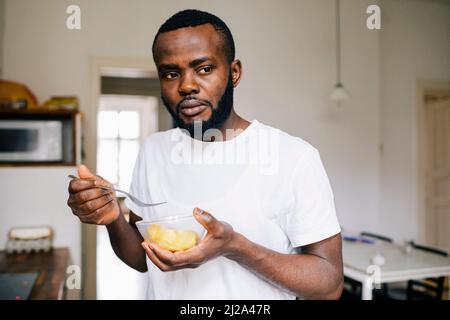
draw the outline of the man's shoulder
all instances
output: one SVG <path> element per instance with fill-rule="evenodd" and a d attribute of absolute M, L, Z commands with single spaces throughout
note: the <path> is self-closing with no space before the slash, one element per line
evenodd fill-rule
<path fill-rule="evenodd" d="M 275 138 L 280 148 L 280 152 L 289 154 L 293 156 L 300 156 L 304 155 L 308 153 L 312 153 L 317 152 L 317 149 L 307 141 L 299 137 L 282 130 L 263 123 L 259 122 L 259 126 L 261 130 L 265 131 Z"/>

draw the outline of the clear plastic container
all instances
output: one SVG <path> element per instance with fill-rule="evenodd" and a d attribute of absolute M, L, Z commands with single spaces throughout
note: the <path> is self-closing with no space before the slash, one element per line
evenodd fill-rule
<path fill-rule="evenodd" d="M 143 238 L 149 243 L 156 243 L 162 248 L 173 252 L 184 251 L 194 247 L 203 238 L 206 233 L 206 231 L 200 223 L 199 224 L 193 215 L 188 215 L 186 216 L 173 216 L 145 221 L 138 221 L 136 225 Z"/>

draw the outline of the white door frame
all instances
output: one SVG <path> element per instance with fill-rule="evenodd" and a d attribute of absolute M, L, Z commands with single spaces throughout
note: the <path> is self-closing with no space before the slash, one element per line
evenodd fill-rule
<path fill-rule="evenodd" d="M 432 240 L 430 236 L 432 231 L 430 227 L 427 223 L 427 214 L 425 201 L 426 197 L 426 179 L 425 175 L 426 169 L 426 159 L 424 156 L 426 152 L 426 128 L 425 107 L 425 103 L 424 99 L 425 95 L 435 92 L 450 92 L 450 81 L 417 80 L 417 107 L 416 111 L 417 138 L 417 152 L 416 156 L 417 162 L 417 188 L 416 192 L 417 218 L 417 234 L 419 243 L 431 244 Z"/>
<path fill-rule="evenodd" d="M 138 69 L 143 71 L 150 77 L 158 78 L 157 70 L 150 56 L 146 58 L 110 57 L 89 57 L 89 81 L 90 89 L 89 102 L 85 114 L 84 135 L 85 139 L 84 144 L 85 154 L 86 152 L 85 164 L 94 172 L 96 172 L 96 157 L 97 135 L 97 115 L 100 96 L 102 71 L 106 68 L 123 68 Z M 92 225 L 82 224 L 82 255 L 83 277 L 82 292 L 83 299 L 96 299 L 96 226 Z"/>

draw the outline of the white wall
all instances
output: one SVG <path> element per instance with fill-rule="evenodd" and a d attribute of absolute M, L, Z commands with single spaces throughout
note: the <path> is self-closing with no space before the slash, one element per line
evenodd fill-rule
<path fill-rule="evenodd" d="M 2 78 L 3 68 L 3 63 L 2 65 L 3 59 L 3 39 L 4 31 L 5 11 L 5 0 L 0 0 L 0 79 Z"/>
<path fill-rule="evenodd" d="M 383 232 L 391 235 L 398 240 L 411 239 L 417 239 L 417 223 L 418 209 L 416 200 L 418 191 L 417 178 L 418 173 L 417 160 L 417 131 L 416 124 L 417 98 L 417 81 L 421 79 L 450 81 L 450 1 L 424 1 L 388 0 L 382 2 L 382 6 L 381 59 L 381 79 L 382 83 L 381 124 L 382 141 L 384 148 L 381 164 L 381 219 Z"/>
<path fill-rule="evenodd" d="M 244 14 L 236 23 L 239 56 L 244 60 L 244 84 L 237 90 L 240 103 L 237 107 L 248 117 L 255 117 L 307 140 L 319 149 L 328 172 L 334 189 L 338 213 L 342 224 L 348 229 L 369 229 L 378 227 L 378 158 L 379 118 L 378 107 L 379 81 L 378 32 L 366 29 L 366 11 L 369 1 L 342 1 L 342 73 L 343 81 L 353 97 L 337 111 L 327 98 L 335 81 L 334 1 L 293 1 L 285 6 L 258 6 L 258 20 L 245 24 Z M 252 13 L 253 5 L 245 5 L 242 11 L 247 15 Z"/>
<path fill-rule="evenodd" d="M 68 247 L 74 264 L 81 265 L 81 229 L 79 221 L 71 212 L 66 203 L 68 196 L 68 174 L 76 174 L 76 167 L 61 167 L 57 168 L 37 167 L 35 168 L 0 168 L 0 201 L 1 205 L 0 232 L 0 248 L 4 249 L 10 227 L 37 226 L 50 226 L 55 230 L 54 247 Z"/>
<path fill-rule="evenodd" d="M 334 1 L 323 0 L 287 1 L 123 1 L 103 1 L 8 0 L 7 5 L 4 64 L 6 78 L 26 83 L 35 93 L 41 103 L 51 95 L 62 94 L 79 94 L 82 108 L 86 113 L 86 138 L 87 163 L 93 167 L 95 151 L 95 106 L 89 105 L 89 56 L 101 56 L 151 58 L 150 47 L 155 33 L 162 22 L 177 10 L 192 7 L 209 10 L 225 20 L 234 34 L 238 57 L 243 61 L 244 77 L 236 93 L 236 110 L 249 119 L 255 118 L 308 140 L 320 150 L 334 189 L 339 217 L 344 227 L 351 229 L 378 228 L 379 202 L 379 46 L 378 32 L 368 30 L 365 25 L 367 6 L 377 1 L 346 0 L 342 2 L 343 81 L 354 98 L 336 113 L 328 99 L 328 95 L 335 82 Z M 82 15 L 82 30 L 70 31 L 65 28 L 66 6 L 74 3 L 80 4 Z"/>

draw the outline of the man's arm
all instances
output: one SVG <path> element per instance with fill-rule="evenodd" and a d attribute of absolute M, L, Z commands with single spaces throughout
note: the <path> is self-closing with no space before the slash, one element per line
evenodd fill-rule
<path fill-rule="evenodd" d="M 234 231 L 230 225 L 214 218 L 211 214 L 199 209 L 194 209 L 194 217 L 208 230 L 205 238 L 196 246 L 184 252 L 173 253 L 162 249 L 154 243 L 148 244 L 144 242 L 142 244 L 150 260 L 161 270 L 165 272 L 186 268 L 194 268 L 218 256 L 224 256 L 237 262 L 267 281 L 299 297 L 307 299 L 339 299 L 343 286 L 343 281 L 341 243 L 340 233 L 327 239 L 302 247 L 302 252 L 298 254 L 283 254 L 269 249 L 254 243 L 247 239 L 242 235 Z"/>
<path fill-rule="evenodd" d="M 147 272 L 147 267 L 146 262 L 145 253 L 142 249 L 141 242 L 144 240 L 137 229 L 135 223 L 142 219 L 131 211 L 130 214 L 129 222 L 126 221 L 123 214 L 120 214 L 118 218 L 113 222 L 107 225 L 106 225 L 113 250 L 120 259 L 129 266 L 141 272 Z"/>
<path fill-rule="evenodd" d="M 237 262 L 251 271 L 255 272 L 267 281 L 277 286 L 279 286 L 289 291 L 296 296 L 306 299 L 338 299 L 342 293 L 343 283 L 341 246 L 341 236 L 338 234 L 322 241 L 305 246 L 301 248 L 301 253 L 295 254 L 282 254 L 254 243 L 250 241 L 240 234 L 236 234 L 236 239 L 233 246 L 232 252 L 228 257 Z"/>
<path fill-rule="evenodd" d="M 107 228 L 113 249 L 117 256 L 129 266 L 139 271 L 143 272 L 147 271 L 145 253 L 140 245 L 143 240 L 135 225 L 136 220 L 137 221 L 142 219 L 130 211 L 130 224 L 125 219 L 114 191 L 101 188 L 103 186 L 111 188 L 114 186 L 98 175 L 93 175 L 86 166 L 81 165 L 78 169 L 78 173 L 80 178 L 71 180 L 68 188 L 69 196 L 67 203 L 71 209 L 73 214 L 79 218 L 81 222 L 90 224 L 105 225 Z"/>

